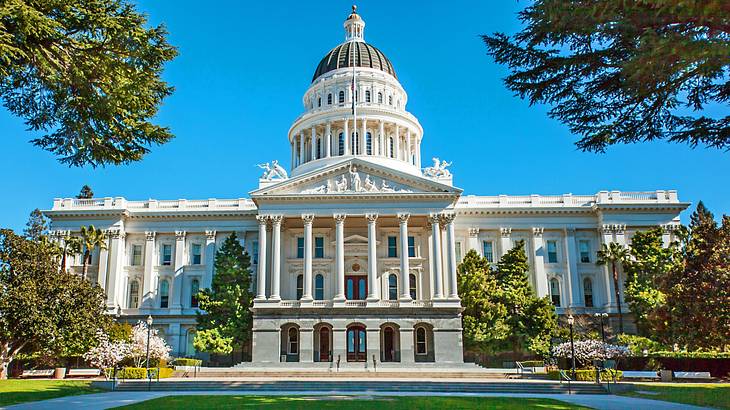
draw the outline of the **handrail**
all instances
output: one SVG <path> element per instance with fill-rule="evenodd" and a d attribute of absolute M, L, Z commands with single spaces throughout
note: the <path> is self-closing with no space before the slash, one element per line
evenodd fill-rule
<path fill-rule="evenodd" d="M 518 374 L 522 375 L 523 373 L 524 375 L 524 367 L 521 362 L 517 361 L 518 362 L 515 362 L 518 369 Z"/>
<path fill-rule="evenodd" d="M 337 360 L 337 371 L 339 372 L 340 367 L 340 363 L 341 357 L 342 356 L 338 355 Z"/>
<path fill-rule="evenodd" d="M 563 380 L 566 380 L 568 383 L 568 394 L 572 394 L 571 386 L 571 382 L 572 380 L 567 374 L 564 370 L 559 370 L 559 376 L 560 384 L 562 384 Z"/>
<path fill-rule="evenodd" d="M 376 357 L 373 353 L 372 358 L 373 362 L 374 372 L 377 372 L 377 366 Z"/>

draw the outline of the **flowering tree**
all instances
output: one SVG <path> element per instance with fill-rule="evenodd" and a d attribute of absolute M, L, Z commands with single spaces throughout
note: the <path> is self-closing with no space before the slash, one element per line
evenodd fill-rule
<path fill-rule="evenodd" d="M 609 344 L 603 344 L 601 341 L 589 339 L 587 340 L 574 341 L 575 358 L 577 362 L 584 365 L 592 363 L 593 360 L 599 360 L 614 359 L 629 356 L 630 352 L 629 347 Z M 566 358 L 571 358 L 571 346 L 570 342 L 566 342 L 552 347 L 552 352 L 555 357 Z"/>
<path fill-rule="evenodd" d="M 131 341 L 130 350 L 127 357 L 133 360 L 137 368 L 140 367 L 145 363 L 147 351 L 148 328 L 146 322 L 140 321 L 133 327 Z M 152 328 L 149 333 L 149 356 L 151 360 L 167 360 L 172 349 L 158 334 L 158 330 Z"/>
<path fill-rule="evenodd" d="M 86 353 L 83 356 L 91 365 L 102 370 L 107 378 L 109 378 L 108 369 L 115 367 L 131 353 L 131 343 L 124 341 L 110 341 L 107 335 L 102 331 L 98 331 L 96 336 L 100 339 L 98 346 L 92 348 Z"/>

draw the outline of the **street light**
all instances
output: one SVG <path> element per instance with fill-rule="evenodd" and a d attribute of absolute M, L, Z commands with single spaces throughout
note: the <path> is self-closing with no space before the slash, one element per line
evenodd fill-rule
<path fill-rule="evenodd" d="M 148 380 L 148 391 L 152 390 L 151 389 L 151 376 L 149 368 L 150 351 L 149 353 L 151 331 L 151 327 L 153 323 L 153 319 L 151 315 L 148 315 L 146 322 L 147 324 L 147 333 L 146 356 L 146 368 Z"/>
<path fill-rule="evenodd" d="M 606 340 L 605 336 L 604 319 L 608 317 L 608 314 L 604 312 L 605 313 L 595 313 L 593 317 L 600 318 L 601 328 L 602 341 L 605 347 Z"/>
<path fill-rule="evenodd" d="M 571 359 L 572 365 L 571 364 L 572 375 L 571 377 L 574 381 L 576 378 L 575 357 L 574 342 L 574 332 L 573 334 L 574 317 L 571 315 L 569 315 L 567 321 L 568 319 L 568 323 L 570 330 L 571 352 Z"/>

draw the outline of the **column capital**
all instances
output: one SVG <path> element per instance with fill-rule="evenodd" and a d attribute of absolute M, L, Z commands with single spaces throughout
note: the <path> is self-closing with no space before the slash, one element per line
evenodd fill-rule
<path fill-rule="evenodd" d="M 345 214 L 334 214 L 333 217 L 336 221 L 337 223 L 341 223 L 345 220 L 347 215 Z"/>
<path fill-rule="evenodd" d="M 109 238 L 114 239 L 124 239 L 125 235 L 125 234 L 121 229 L 117 228 L 111 228 L 113 229 L 109 229 L 108 234 Z"/>
<path fill-rule="evenodd" d="M 205 231 L 206 239 L 209 240 L 215 240 L 216 232 L 216 230 L 207 230 Z"/>
<path fill-rule="evenodd" d="M 510 227 L 500 227 L 500 231 L 501 237 L 506 238 L 508 238 L 511 234 L 512 228 Z"/>
<path fill-rule="evenodd" d="M 366 214 L 365 215 L 366 220 L 367 218 L 368 223 L 375 223 L 378 218 L 378 214 L 376 213 L 368 213 Z"/>
<path fill-rule="evenodd" d="M 175 231 L 175 236 L 177 241 L 183 241 L 186 235 L 186 231 Z"/>
<path fill-rule="evenodd" d="M 566 227 L 565 230 L 566 235 L 570 236 L 574 236 L 576 231 L 575 227 L 569 226 L 570 227 Z"/>
<path fill-rule="evenodd" d="M 614 223 L 613 228 L 614 233 L 619 234 L 624 234 L 624 233 L 626 229 L 626 224 L 615 224 Z"/>
<path fill-rule="evenodd" d="M 312 214 L 302 214 L 301 217 L 305 225 L 310 225 L 312 224 L 314 219 L 314 215 Z"/>
<path fill-rule="evenodd" d="M 442 223 L 445 225 L 449 224 L 453 222 L 456 216 L 454 212 L 444 212 L 440 214 L 442 221 Z"/>
<path fill-rule="evenodd" d="M 145 235 L 146 241 L 154 241 L 156 236 L 156 232 L 154 231 L 145 231 Z"/>
<path fill-rule="evenodd" d="M 478 235 L 480 231 L 480 228 L 476 227 L 471 227 L 469 228 L 468 229 L 468 234 L 470 238 L 476 238 Z"/>
<path fill-rule="evenodd" d="M 430 213 L 428 217 L 428 220 L 431 225 L 439 225 L 440 223 L 440 217 L 438 213 Z"/>
<path fill-rule="evenodd" d="M 407 223 L 409 218 L 410 218 L 410 213 L 398 213 L 397 215 L 400 224 L 405 224 Z"/>
<path fill-rule="evenodd" d="M 664 224 L 660 225 L 661 228 L 663 233 L 668 234 L 670 234 L 679 229 L 679 225 L 675 224 Z"/>
<path fill-rule="evenodd" d="M 256 215 L 256 217 L 257 220 L 259 225 L 266 225 L 268 221 L 269 218 L 268 215 L 260 215 L 262 214 Z"/>
<path fill-rule="evenodd" d="M 281 224 L 283 220 L 283 215 L 270 215 L 269 218 L 272 224 L 275 225 L 281 225 Z"/>
<path fill-rule="evenodd" d="M 532 229 L 532 233 L 534 237 L 542 237 L 544 232 L 544 228 L 542 227 L 533 227 Z"/>

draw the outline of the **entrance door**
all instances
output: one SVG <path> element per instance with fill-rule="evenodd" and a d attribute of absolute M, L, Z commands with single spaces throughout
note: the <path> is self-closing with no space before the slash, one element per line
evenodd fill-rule
<path fill-rule="evenodd" d="M 319 362 L 326 362 L 330 361 L 330 335 L 329 328 L 325 327 L 320 328 L 319 341 L 320 341 L 319 348 Z"/>
<path fill-rule="evenodd" d="M 362 326 L 353 326 L 347 329 L 347 360 L 353 362 L 362 362 L 366 361 L 366 337 L 365 328 Z"/>
<path fill-rule="evenodd" d="M 357 276 L 345 276 L 346 290 L 346 296 L 347 300 L 365 300 L 367 295 L 367 277 L 359 275 Z"/>
<path fill-rule="evenodd" d="M 383 334 L 383 338 L 384 360 L 386 362 L 391 362 L 395 361 L 394 342 L 394 335 L 393 328 L 389 327 L 385 327 Z"/>

